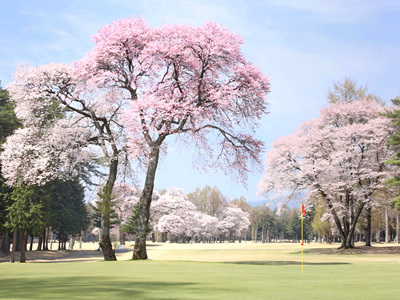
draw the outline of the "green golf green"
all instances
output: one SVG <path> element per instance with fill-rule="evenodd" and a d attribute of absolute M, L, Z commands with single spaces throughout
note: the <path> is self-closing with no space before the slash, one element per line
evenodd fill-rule
<path fill-rule="evenodd" d="M 398 299 L 400 291 L 398 284 L 398 276 L 400 272 L 399 256 L 395 254 L 391 255 L 366 255 L 362 254 L 338 255 L 307 254 L 303 273 L 298 258 L 298 252 L 294 252 L 294 246 L 287 246 L 290 251 L 282 249 L 286 246 L 281 244 L 282 251 L 276 246 L 270 253 L 272 260 L 253 260 L 245 253 L 251 249 L 260 246 L 248 244 L 239 246 L 231 245 L 223 251 L 226 255 L 231 249 L 237 259 L 240 255 L 242 259 L 232 262 L 176 261 L 159 260 L 137 261 L 53 263 L 0 264 L 0 299 L 7 299 L 144 299 Z M 202 259 L 214 249 L 217 253 L 219 244 L 197 248 L 196 257 L 204 251 Z M 166 245 L 171 255 L 174 245 Z M 183 251 L 182 246 L 178 246 L 178 252 Z M 189 246 L 185 253 L 190 253 Z"/>

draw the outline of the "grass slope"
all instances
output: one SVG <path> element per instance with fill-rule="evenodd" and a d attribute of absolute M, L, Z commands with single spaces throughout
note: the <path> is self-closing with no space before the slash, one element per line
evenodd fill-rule
<path fill-rule="evenodd" d="M 246 245 L 202 245 L 190 250 L 190 246 L 168 245 L 152 248 L 153 256 L 161 258 L 163 251 L 177 259 L 179 254 L 196 257 L 202 260 L 208 256 L 215 258 L 219 252 L 221 261 L 228 259 L 235 262 L 200 262 L 155 260 L 141 261 L 54 263 L 0 264 L 0 299 L 7 299 L 177 299 L 399 299 L 400 291 L 398 287 L 398 276 L 400 272 L 399 255 L 320 255 L 306 254 L 306 261 L 304 273 L 302 273 L 298 253 L 299 247 L 291 245 L 277 245 L 263 246 L 265 250 L 261 252 L 261 246 L 248 244 Z"/>

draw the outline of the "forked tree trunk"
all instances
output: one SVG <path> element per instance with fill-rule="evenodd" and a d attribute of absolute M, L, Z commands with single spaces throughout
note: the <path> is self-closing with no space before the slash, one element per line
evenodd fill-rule
<path fill-rule="evenodd" d="M 329 208 L 333 216 L 336 225 L 340 235 L 342 244 L 338 249 L 347 249 L 354 248 L 354 234 L 356 225 L 363 209 L 365 205 L 365 202 L 362 202 L 358 207 L 356 212 L 352 211 L 350 218 L 351 222 L 344 220 L 341 222 L 332 204 L 326 194 L 321 191 L 321 196 L 323 196 L 326 201 Z M 368 195 L 365 195 L 366 199 Z"/>
<path fill-rule="evenodd" d="M 356 212 L 349 227 L 349 231 L 347 232 L 347 236 L 344 236 L 344 240 L 342 242 L 341 249 L 347 249 L 354 248 L 354 238 L 355 228 L 358 221 L 359 217 L 361 214 L 362 210 L 365 205 L 365 203 L 361 203 Z"/>
<path fill-rule="evenodd" d="M 139 208 L 136 237 L 135 242 L 132 259 L 136 260 L 141 259 L 148 259 L 146 247 L 147 231 L 150 213 L 150 204 L 151 204 L 154 186 L 155 176 L 159 159 L 159 145 L 153 146 L 150 154 L 150 158 L 146 176 L 144 188 L 141 197 L 139 201 Z"/>

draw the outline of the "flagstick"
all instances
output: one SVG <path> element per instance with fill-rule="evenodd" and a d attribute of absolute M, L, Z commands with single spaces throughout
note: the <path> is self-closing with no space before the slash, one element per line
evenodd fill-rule
<path fill-rule="evenodd" d="M 304 248 L 303 250 L 304 245 L 303 230 L 303 212 L 301 215 L 301 251 L 302 267 L 302 272 L 304 272 Z"/>

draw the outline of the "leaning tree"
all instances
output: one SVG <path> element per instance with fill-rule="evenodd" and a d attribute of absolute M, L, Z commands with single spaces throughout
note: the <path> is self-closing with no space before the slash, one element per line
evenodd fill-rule
<path fill-rule="evenodd" d="M 156 28 L 147 25 L 141 18 L 122 20 L 102 27 L 94 37 L 96 45 L 80 64 L 81 76 L 86 78 L 88 83 L 94 86 L 115 87 L 121 88 L 120 98 L 131 100 L 129 112 L 125 116 L 125 123 L 129 131 L 130 141 L 130 150 L 133 157 L 142 157 L 146 163 L 146 174 L 143 191 L 139 203 L 139 212 L 135 245 L 133 255 L 134 259 L 147 259 L 146 245 L 147 229 L 156 172 L 160 156 L 166 148 L 167 137 L 174 137 L 183 144 L 195 146 L 202 158 L 201 166 L 223 169 L 228 173 L 234 173 L 244 180 L 249 170 L 248 161 L 259 163 L 259 156 L 263 143 L 252 136 L 259 121 L 266 112 L 266 96 L 269 91 L 269 80 L 253 65 L 245 59 L 240 47 L 242 43 L 241 38 L 222 27 L 210 22 L 200 26 L 167 25 Z"/>
<path fill-rule="evenodd" d="M 391 121 L 381 115 L 385 110 L 383 106 L 376 101 L 360 100 L 354 102 L 333 104 L 321 110 L 320 117 L 311 121 L 302 124 L 295 134 L 282 137 L 275 141 L 267 155 L 266 172 L 259 185 L 259 192 L 268 197 L 282 198 L 309 193 L 308 202 L 314 199 L 322 199 L 327 209 L 326 215 L 335 223 L 342 239 L 341 248 L 353 248 L 353 237 L 357 222 L 364 208 L 374 205 L 374 194 L 385 187 L 384 182 L 391 170 L 385 166 L 385 161 L 392 156 L 392 152 L 386 141 L 392 129 Z"/>

